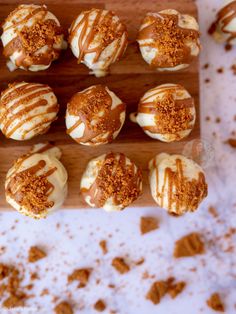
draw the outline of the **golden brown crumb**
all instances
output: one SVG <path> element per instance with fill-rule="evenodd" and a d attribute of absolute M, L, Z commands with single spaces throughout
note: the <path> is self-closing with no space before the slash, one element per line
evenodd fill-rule
<path fill-rule="evenodd" d="M 208 208 L 209 213 L 215 218 L 218 217 L 218 213 L 215 207 L 211 206 Z"/>
<path fill-rule="evenodd" d="M 64 301 L 63 301 L 58 304 L 57 305 L 54 309 L 54 312 L 57 314 L 73 314 L 73 311 L 71 306 L 68 302 Z"/>
<path fill-rule="evenodd" d="M 108 252 L 107 248 L 107 244 L 106 240 L 101 240 L 99 243 L 99 245 L 102 250 L 103 254 L 106 254 Z"/>
<path fill-rule="evenodd" d="M 207 305 L 215 311 L 219 312 L 223 312 L 225 311 L 224 306 L 224 305 L 221 300 L 220 295 L 217 293 L 213 293 L 207 301 Z"/>
<path fill-rule="evenodd" d="M 24 300 L 22 298 L 15 295 L 10 295 L 7 299 L 6 298 L 2 304 L 3 307 L 8 308 L 23 307 L 24 305 Z"/>
<path fill-rule="evenodd" d="M 10 271 L 10 267 L 8 265 L 1 263 L 0 264 L 0 280 L 2 280 L 9 275 Z"/>
<path fill-rule="evenodd" d="M 141 217 L 140 222 L 140 228 L 141 234 L 145 234 L 152 231 L 157 229 L 158 227 L 158 220 L 154 217 Z"/>
<path fill-rule="evenodd" d="M 45 257 L 46 257 L 46 253 L 41 249 L 36 246 L 32 246 L 29 251 L 28 258 L 28 262 L 31 263 L 37 262 L 39 260 Z"/>
<path fill-rule="evenodd" d="M 174 257 L 178 258 L 183 257 L 187 257 L 205 253 L 204 244 L 201 239 L 200 234 L 195 232 L 196 233 L 191 233 L 183 237 L 177 241 L 176 240 L 174 252 Z"/>
<path fill-rule="evenodd" d="M 232 70 L 234 75 L 236 75 L 236 64 L 234 64 L 231 66 L 231 70 Z"/>
<path fill-rule="evenodd" d="M 112 260 L 112 266 L 121 274 L 122 274 L 126 273 L 130 271 L 130 267 L 129 266 L 124 260 L 122 257 L 117 257 Z"/>
<path fill-rule="evenodd" d="M 106 309 L 106 305 L 104 301 L 105 300 L 99 299 L 94 305 L 94 309 L 100 312 L 102 312 Z"/>
<path fill-rule="evenodd" d="M 186 286 L 186 283 L 182 281 L 175 283 L 170 283 L 168 287 L 168 294 L 170 294 L 171 298 L 175 298 L 177 296 L 183 291 Z"/>
<path fill-rule="evenodd" d="M 72 274 L 68 276 L 68 282 L 70 283 L 74 281 L 79 281 L 80 284 L 79 285 L 80 288 L 85 287 L 87 284 L 91 273 L 91 269 L 85 268 L 83 269 L 75 269 Z"/>
<path fill-rule="evenodd" d="M 233 139 L 231 138 L 227 140 L 226 143 L 232 147 L 232 148 L 236 148 L 236 139 Z"/>
<path fill-rule="evenodd" d="M 167 281 L 157 281 L 152 284 L 152 285 L 146 296 L 146 298 L 152 302 L 152 303 L 156 304 L 160 303 L 161 298 L 167 293 L 168 286 L 166 282 Z"/>

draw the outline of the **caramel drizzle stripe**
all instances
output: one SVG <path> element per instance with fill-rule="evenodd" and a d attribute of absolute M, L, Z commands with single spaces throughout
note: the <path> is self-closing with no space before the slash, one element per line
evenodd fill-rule
<path fill-rule="evenodd" d="M 39 153 L 43 153 L 53 148 L 53 145 L 49 143 L 45 143 L 47 144 L 44 144 L 41 148 L 34 151 L 34 153 L 41 154 Z"/>
<path fill-rule="evenodd" d="M 67 130 L 67 134 L 71 134 L 74 130 L 82 124 L 82 120 L 79 119 L 76 123 Z"/>
<path fill-rule="evenodd" d="M 97 62 L 103 50 L 103 47 L 98 47 L 100 46 L 88 49 L 91 42 L 92 42 L 96 34 L 93 29 L 95 25 L 96 25 L 102 22 L 102 20 L 105 20 L 107 16 L 111 14 L 108 10 L 105 14 L 104 14 L 102 19 L 103 10 L 98 10 L 94 10 L 87 12 L 85 12 L 83 17 L 79 23 L 77 24 L 75 28 L 74 27 L 76 23 L 76 20 L 73 24 L 72 27 L 72 31 L 69 40 L 69 42 L 71 42 L 73 38 L 77 33 L 80 27 L 82 26 L 82 27 L 78 42 L 79 50 L 78 63 L 80 63 L 83 59 L 85 55 L 85 54 L 94 53 L 95 51 L 94 63 Z M 87 35 L 86 35 L 89 23 L 89 17 L 95 12 L 96 12 L 96 16 L 90 28 L 90 30 Z M 123 44 L 117 57 L 119 59 L 122 55 L 127 45 Z M 116 58 L 115 59 L 117 52 L 114 48 L 114 52 L 112 56 L 111 55 L 111 60 L 115 60 Z M 122 24 L 119 22 L 117 22 L 117 29 L 122 28 Z M 120 44 L 122 37 L 122 36 L 118 38 L 117 46 Z M 111 15 L 110 21 L 111 20 L 112 21 L 113 16 Z M 127 33 L 126 36 L 127 38 Z"/>
<path fill-rule="evenodd" d="M 47 13 L 47 10 L 43 6 L 39 8 L 35 8 L 34 10 L 30 11 L 30 10 L 28 7 L 29 14 L 25 16 L 26 17 L 16 23 L 11 23 L 14 24 L 8 27 L 4 28 L 4 26 L 3 25 L 4 31 L 7 31 L 12 28 L 15 28 L 21 25 L 21 24 L 24 25 L 32 18 L 38 14 L 40 12 L 44 12 L 43 19 L 44 19 Z M 27 8 L 23 8 L 20 10 L 27 10 Z M 9 18 L 7 18 L 6 21 L 7 23 L 9 20 Z M 16 14 L 18 10 L 17 9 Z"/>
<path fill-rule="evenodd" d="M 180 85 L 176 85 L 178 86 L 164 86 L 160 88 L 155 88 L 151 89 L 148 93 L 152 94 L 147 96 L 146 97 L 141 99 L 141 103 L 144 102 L 145 102 L 150 98 L 155 97 L 163 93 L 165 93 L 165 91 L 176 92 L 183 89 L 182 88 Z M 153 92 L 155 93 L 152 93 Z"/>
<path fill-rule="evenodd" d="M 228 31 L 227 32 L 226 28 L 230 22 L 234 19 L 236 19 L 236 2 L 234 1 L 233 3 L 229 3 L 226 7 L 221 10 L 218 15 L 218 19 L 221 20 L 221 21 L 223 25 L 223 29 L 222 27 L 223 32 L 227 33 L 231 35 L 228 40 L 228 42 L 235 39 L 236 37 L 236 32 Z"/>
<path fill-rule="evenodd" d="M 16 101 L 21 102 L 26 100 L 29 101 L 33 98 L 39 96 L 48 94 L 52 92 L 51 88 L 46 86 L 38 86 L 36 85 L 32 86 L 28 86 L 28 84 L 23 86 L 22 86 L 15 88 L 14 88 L 5 95 L 3 94 L 1 98 L 1 102 L 4 104 L 10 102 L 14 102 L 15 105 L 19 103 L 15 103 Z"/>
<path fill-rule="evenodd" d="M 10 137 L 16 130 L 26 123 L 37 117 L 39 117 L 43 115 L 47 115 L 47 114 L 51 113 L 51 112 L 47 112 L 42 114 L 43 113 L 33 115 L 29 117 L 26 119 L 25 119 L 19 123 L 12 129 L 7 134 L 6 132 L 6 137 Z M 48 110 L 52 110 L 52 113 L 53 112 L 57 112 L 58 106 L 56 105 L 54 105 L 50 107 L 49 106 Z M 54 117 L 47 120 L 45 120 L 47 123 L 52 122 L 56 119 L 54 118 Z M 32 127 L 34 128 L 37 126 Z"/>

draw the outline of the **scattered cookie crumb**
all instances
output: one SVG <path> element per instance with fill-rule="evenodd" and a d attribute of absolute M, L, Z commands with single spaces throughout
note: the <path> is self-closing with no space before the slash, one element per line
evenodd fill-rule
<path fill-rule="evenodd" d="M 174 257 L 178 258 L 183 257 L 187 257 L 205 253 L 204 243 L 202 242 L 201 237 L 199 233 L 191 233 L 187 235 L 176 241 L 174 251 Z"/>
<path fill-rule="evenodd" d="M 181 293 L 182 293 L 182 292 L 186 286 L 186 283 L 184 281 L 176 282 L 178 283 L 173 283 L 174 280 L 171 280 L 171 282 L 169 282 L 168 287 L 168 291 L 167 291 L 170 296 L 174 299 L 175 298 Z"/>
<path fill-rule="evenodd" d="M 106 304 L 105 304 L 104 300 L 100 299 L 94 304 L 94 309 L 99 312 L 103 312 L 106 308 Z"/>
<path fill-rule="evenodd" d="M 228 43 L 225 45 L 225 51 L 227 51 L 227 52 L 232 50 L 232 45 Z"/>
<path fill-rule="evenodd" d="M 224 306 L 224 305 L 221 300 L 219 293 L 213 293 L 207 301 L 208 302 L 206 302 L 209 307 L 215 311 L 219 312 L 223 312 L 225 311 Z"/>
<path fill-rule="evenodd" d="M 88 282 L 91 273 L 91 269 L 85 268 L 81 268 L 83 269 L 75 269 L 72 274 L 68 276 L 68 282 L 70 283 L 74 281 L 79 281 L 80 284 L 77 286 L 81 288 L 86 286 Z"/>
<path fill-rule="evenodd" d="M 205 79 L 205 83 L 210 83 L 210 79 L 206 78 L 208 79 Z"/>
<path fill-rule="evenodd" d="M 216 123 L 220 123 L 221 121 L 221 120 L 218 116 L 215 121 Z"/>
<path fill-rule="evenodd" d="M 140 228 L 141 234 L 145 234 L 157 229 L 159 227 L 158 220 L 154 217 L 141 217 L 140 222 Z"/>
<path fill-rule="evenodd" d="M 11 308 L 22 307 L 24 306 L 24 302 L 23 298 L 22 298 L 19 296 L 14 295 L 10 295 L 7 299 L 6 298 L 2 304 L 2 306 L 9 309 Z"/>
<path fill-rule="evenodd" d="M 222 68 L 218 68 L 217 71 L 217 73 L 222 74 L 224 72 L 224 68 L 220 67 Z"/>
<path fill-rule="evenodd" d="M 231 70 L 232 70 L 234 75 L 236 75 L 236 64 L 234 64 L 231 66 Z"/>
<path fill-rule="evenodd" d="M 153 304 L 157 304 L 160 303 L 161 299 L 167 292 L 168 287 L 166 281 L 157 281 L 152 284 L 152 285 L 146 296 L 146 298 L 152 302 Z"/>
<path fill-rule="evenodd" d="M 1 263 L 0 264 L 0 280 L 2 280 L 8 276 L 10 272 L 10 267 L 8 265 Z"/>
<path fill-rule="evenodd" d="M 29 251 L 28 256 L 28 262 L 30 263 L 34 263 L 43 258 L 46 257 L 46 253 L 41 249 L 36 246 L 32 246 Z"/>
<path fill-rule="evenodd" d="M 203 67 L 203 69 L 208 69 L 209 67 L 209 63 L 206 63 Z"/>
<path fill-rule="evenodd" d="M 215 207 L 211 206 L 208 208 L 209 213 L 215 218 L 219 217 L 218 216 L 218 213 Z"/>
<path fill-rule="evenodd" d="M 73 314 L 73 311 L 71 306 L 68 302 L 64 301 L 61 302 L 57 305 L 56 306 L 54 309 L 54 312 L 57 314 Z"/>
<path fill-rule="evenodd" d="M 205 120 L 208 121 L 210 121 L 210 117 L 208 116 L 206 116 Z"/>
<path fill-rule="evenodd" d="M 119 257 L 117 257 L 112 260 L 112 265 L 120 274 L 124 274 L 130 271 L 130 269 L 129 265 L 125 262 L 123 258 Z"/>
<path fill-rule="evenodd" d="M 99 245 L 102 250 L 103 254 L 107 254 L 108 250 L 107 249 L 107 244 L 106 240 L 101 240 L 99 243 Z"/>
<path fill-rule="evenodd" d="M 231 138 L 227 140 L 226 143 L 227 144 L 231 146 L 232 148 L 236 148 L 236 139 L 233 139 Z"/>

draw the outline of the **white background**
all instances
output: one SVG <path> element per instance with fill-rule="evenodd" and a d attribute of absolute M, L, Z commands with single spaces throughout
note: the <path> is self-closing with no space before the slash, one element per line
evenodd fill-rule
<path fill-rule="evenodd" d="M 201 114 L 202 136 L 205 142 L 211 144 L 214 149 L 215 159 L 205 165 L 209 184 L 209 196 L 196 213 L 187 215 L 181 218 L 174 218 L 166 215 L 163 209 L 156 208 L 128 209 L 120 213 L 108 214 L 100 210 L 60 211 L 44 220 L 38 221 L 23 217 L 14 212 L 0 213 L 0 246 L 7 246 L 6 252 L 0 256 L 0 261 L 8 263 L 23 263 L 27 258 L 28 248 L 32 245 L 42 246 L 48 253 L 48 257 L 34 265 L 27 266 L 31 270 L 37 270 L 41 279 L 35 285 L 34 294 L 38 296 L 43 288 L 49 288 L 50 295 L 29 300 L 27 307 L 20 313 L 36 313 L 43 314 L 53 313 L 52 296 L 58 296 L 60 300 L 68 300 L 75 305 L 75 312 L 85 314 L 94 313 L 93 305 L 98 298 L 105 298 L 107 305 L 107 314 L 112 310 L 122 314 L 180 314 L 214 313 L 206 305 L 206 299 L 215 291 L 220 292 L 226 306 L 226 313 L 236 313 L 236 254 L 224 251 L 236 241 L 232 238 L 227 240 L 223 237 L 230 227 L 236 227 L 236 161 L 236 150 L 224 143 L 231 135 L 231 131 L 236 131 L 234 117 L 236 113 L 236 77 L 229 68 L 236 62 L 236 48 L 226 53 L 223 47 L 214 43 L 206 31 L 215 15 L 215 9 L 220 7 L 223 1 L 213 0 L 198 0 L 203 50 L 201 56 L 201 69 L 206 62 L 211 66 L 206 70 L 201 70 Z M 156 306 L 145 299 L 145 294 L 154 280 L 165 279 L 170 276 L 174 276 L 179 280 L 187 281 L 187 288 L 174 301 L 167 296 Z M 206 254 L 198 257 L 174 260 L 172 254 L 175 240 L 189 232 L 197 230 L 202 233 L 206 244 Z M 67 286 L 67 276 L 75 267 L 94 267 L 91 279 L 87 287 L 83 289 L 76 289 L 76 284 Z M 144 236 L 140 236 L 139 225 L 140 216 L 151 215 L 160 218 L 160 229 Z M 110 265 L 112 258 L 119 255 L 126 257 L 133 267 L 129 273 L 122 276 L 116 273 Z M 98 244 L 101 239 L 107 239 L 109 253 L 103 256 Z M 207 210 L 210 205 L 215 206 L 220 215 L 217 219 L 212 217 Z M 154 279 L 141 279 L 145 270 L 154 275 Z M 135 261 L 145 257 L 145 263 L 140 266 L 135 266 Z M 0 308 L 0 313 L 18 313 L 18 311 L 7 311 Z M 117 289 L 108 289 L 107 284 L 116 284 Z M 218 75 L 217 68 L 224 67 L 224 73 Z M 220 123 L 214 122 L 217 117 L 222 118 Z M 211 118 L 210 122 L 205 121 L 206 116 Z M 97 279 L 101 280 L 100 285 L 96 284 Z M 205 84 L 205 79 L 210 79 L 209 83 Z M 196 267 L 196 272 L 189 270 Z"/>

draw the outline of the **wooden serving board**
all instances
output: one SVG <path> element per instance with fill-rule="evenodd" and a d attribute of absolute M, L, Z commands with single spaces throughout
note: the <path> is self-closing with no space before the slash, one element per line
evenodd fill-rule
<path fill-rule="evenodd" d="M 197 9 L 194 0 L 116 0 L 77 0 L 71 1 L 63 0 L 54 0 L 52 1 L 32 1 L 36 3 L 42 3 L 47 4 L 49 9 L 58 17 L 62 25 L 67 29 L 75 17 L 83 10 L 91 8 L 103 8 L 115 11 L 126 24 L 128 29 L 130 42 L 129 46 L 122 60 L 111 67 L 111 74 L 104 78 L 98 78 L 88 75 L 88 69 L 83 65 L 77 65 L 76 59 L 69 49 L 63 53 L 60 59 L 52 64 L 48 70 L 35 73 L 18 70 L 11 73 L 6 66 L 6 61 L 2 55 L 2 46 L 0 53 L 0 90 L 4 90 L 9 82 L 20 81 L 36 82 L 49 84 L 54 90 L 58 98 L 61 107 L 58 120 L 54 122 L 47 134 L 28 141 L 22 142 L 6 139 L 1 133 L 0 138 L 0 210 L 8 209 L 5 199 L 4 189 L 5 175 L 15 159 L 28 151 L 33 144 L 45 141 L 52 141 L 62 149 L 63 153 L 62 161 L 68 171 L 69 177 L 69 192 L 64 207 L 78 209 L 87 207 L 79 192 L 80 179 L 88 161 L 92 158 L 111 151 L 124 153 L 133 160 L 143 169 L 144 185 L 143 195 L 135 202 L 133 206 L 156 206 L 150 194 L 148 182 L 148 161 L 158 153 L 162 152 L 181 153 L 186 142 L 200 138 L 199 109 L 199 72 L 197 59 L 187 70 L 175 73 L 158 73 L 154 71 L 143 61 L 136 42 L 137 31 L 144 16 L 147 12 L 153 12 L 168 8 L 172 8 L 197 17 Z M 98 83 L 105 84 L 121 98 L 127 105 L 127 116 L 125 124 L 119 136 L 112 144 L 96 147 L 88 147 L 77 144 L 65 133 L 65 123 L 64 119 L 67 102 L 73 94 L 85 88 Z M 129 113 L 135 111 L 140 98 L 147 90 L 163 83 L 179 83 L 186 87 L 195 99 L 197 114 L 197 118 L 195 128 L 187 140 L 169 144 L 163 143 L 152 139 L 145 135 L 139 126 L 129 121 Z M 6 1 L 0 0 L 0 23 L 16 6 L 15 1 Z M 29 1 L 18 1 L 18 3 L 26 3 Z"/>

